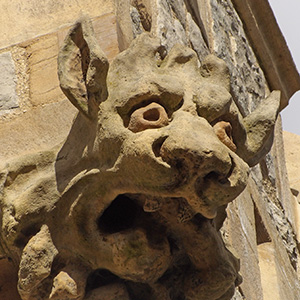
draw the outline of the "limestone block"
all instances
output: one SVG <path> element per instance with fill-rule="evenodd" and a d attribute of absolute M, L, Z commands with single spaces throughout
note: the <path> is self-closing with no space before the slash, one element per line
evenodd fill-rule
<path fill-rule="evenodd" d="M 300 168 L 299 164 L 300 158 L 300 136 L 289 132 L 283 131 L 284 146 L 284 150 L 288 175 L 289 182 L 292 194 L 292 201 L 291 201 L 293 209 L 293 213 L 295 214 L 295 230 L 297 234 L 297 239 L 299 243 L 300 239 Z"/>
<path fill-rule="evenodd" d="M 57 76 L 57 63 L 58 45 L 58 41 L 57 34 L 53 34 L 38 38 L 31 42 L 26 48 L 29 57 L 28 61 L 29 65 L 30 79 L 30 100 L 34 107 L 36 106 L 51 102 L 56 102 L 62 100 L 64 96 L 59 87 L 59 84 Z"/>
<path fill-rule="evenodd" d="M 106 14 L 97 18 L 93 21 L 93 26 L 95 31 L 95 35 L 98 42 L 101 48 L 107 56 L 108 60 L 112 60 L 119 52 L 117 32 L 116 25 L 116 19 L 115 14 L 111 13 L 110 14 Z"/>
<path fill-rule="evenodd" d="M 72 121 L 75 115 L 76 111 L 68 101 L 62 101 L 58 103 L 54 103 L 30 110 L 16 118 L 8 120 L 3 119 L 1 122 L 0 131 L 0 160 L 5 162 L 9 158 L 33 151 L 52 148 L 53 147 L 64 140 L 68 133 L 71 127 Z"/>
<path fill-rule="evenodd" d="M 284 131 L 283 134 L 284 142 L 284 146 L 285 156 L 287 164 L 286 166 L 287 168 L 290 186 L 293 189 L 299 192 L 300 192 L 300 168 L 299 164 L 300 158 L 300 136 L 297 135 L 286 131 Z"/>
<path fill-rule="evenodd" d="M 69 26 L 83 14 L 87 14 L 92 18 L 108 13 L 112 12 L 114 8 L 114 0 L 71 0 L 67 2 L 62 1 L 58 2 L 54 0 L 46 0 L 42 2 L 35 0 L 27 2 L 20 0 L 15 1 L 5 0 L 1 2 L 1 6 L 5 12 L 2 15 L 2 23 L 3 25 L 0 30 L 1 41 L 0 42 L 0 48 L 2 48 L 15 44 L 56 31 L 60 27 Z"/>
<path fill-rule="evenodd" d="M 241 274 L 243 278 L 243 281 L 241 285 L 241 289 L 246 299 L 263 299 L 263 293 L 260 278 L 260 271 L 258 265 L 258 257 L 256 246 L 256 237 L 253 204 L 249 195 L 250 190 L 248 186 L 245 191 L 232 203 L 227 208 L 228 219 L 226 219 L 223 230 L 225 229 L 225 237 L 227 236 L 227 242 L 234 248 L 234 252 L 240 260 L 241 266 Z"/>
<path fill-rule="evenodd" d="M 17 78 L 16 78 L 14 62 L 12 56 L 10 52 L 5 52 L 0 54 L 0 75 L 1 73 L 0 80 L 0 110 L 6 110 L 18 107 L 18 101 L 16 91 L 16 84 Z"/>
<path fill-rule="evenodd" d="M 263 290 L 264 300 L 281 300 L 277 274 L 275 258 L 275 250 L 272 243 L 264 243 L 258 246 L 259 264 L 260 269 L 261 273 L 261 277 Z"/>
<path fill-rule="evenodd" d="M 261 166 L 262 166 L 263 176 L 268 176 L 271 182 L 275 181 L 274 185 L 276 186 L 277 190 L 277 196 L 280 200 L 282 206 L 288 221 L 296 232 L 299 230 L 295 227 L 297 216 L 298 215 L 294 212 L 298 209 L 295 206 L 295 200 L 290 190 L 293 189 L 293 184 L 290 183 L 289 174 L 289 167 L 290 163 L 288 163 L 285 153 L 285 147 L 283 134 L 282 127 L 281 118 L 278 118 L 277 123 L 275 127 L 275 137 L 273 145 L 271 151 L 270 155 L 276 158 L 273 162 L 269 155 L 266 156 L 265 163 L 266 168 L 263 167 L 263 160 Z"/>
<path fill-rule="evenodd" d="M 280 299 L 297 299 L 300 292 L 296 270 L 297 258 L 298 254 L 296 236 L 291 224 L 288 220 L 286 214 L 279 201 L 273 193 L 273 187 L 263 182 L 261 178 L 258 177 L 258 168 L 256 167 L 248 184 L 251 188 L 251 196 L 254 201 L 260 215 L 263 223 L 266 228 L 275 251 L 274 259 L 276 267 L 276 278 L 280 293 Z M 265 280 L 271 280 L 271 278 Z"/>

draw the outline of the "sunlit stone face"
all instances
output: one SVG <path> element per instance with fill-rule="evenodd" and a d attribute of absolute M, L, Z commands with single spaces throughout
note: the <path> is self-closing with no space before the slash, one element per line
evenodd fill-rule
<path fill-rule="evenodd" d="M 117 56 L 110 66 L 94 41 L 92 29 L 86 20 L 75 26 L 66 40 L 59 57 L 59 72 L 62 89 L 80 113 L 65 144 L 53 158 L 44 154 L 32 159 L 40 171 L 38 176 L 34 169 L 18 168 L 19 172 L 28 170 L 19 190 L 25 190 L 14 203 L 14 189 L 6 188 L 3 216 L 7 247 L 16 247 L 15 260 L 20 264 L 18 288 L 22 299 L 98 299 L 113 300 L 122 299 L 165 300 L 186 299 L 231 299 L 235 288 L 240 282 L 238 261 L 225 247 L 216 224 L 221 223 L 218 214 L 243 191 L 247 183 L 249 165 L 254 165 L 267 150 L 278 108 L 278 93 L 266 100 L 266 114 L 254 113 L 243 119 L 231 96 L 229 70 L 224 62 L 211 54 L 200 65 L 196 53 L 188 47 L 177 45 L 166 55 L 157 39 L 148 34 L 140 35 L 128 49 Z M 20 186 L 16 176 L 5 185 Z"/>

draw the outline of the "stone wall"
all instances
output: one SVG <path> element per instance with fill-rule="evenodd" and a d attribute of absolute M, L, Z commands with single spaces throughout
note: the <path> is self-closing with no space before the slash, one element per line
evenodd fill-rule
<path fill-rule="evenodd" d="M 0 48 L 0 139 L 0 162 L 4 163 L 23 154 L 49 149 L 63 142 L 67 136 L 77 111 L 66 99 L 60 89 L 57 74 L 57 55 L 66 34 L 70 27 L 83 12 L 91 17 L 99 44 L 111 61 L 119 51 L 127 48 L 131 40 L 143 31 L 150 31 L 161 38 L 162 43 L 168 51 L 176 43 L 187 45 L 195 50 L 201 61 L 207 54 L 212 53 L 225 60 L 231 70 L 231 87 L 234 100 L 244 115 L 249 114 L 270 93 L 269 84 L 244 30 L 244 25 L 231 1 L 223 0 L 173 1 L 169 0 L 127 1 L 72 1 L 57 5 L 55 1 L 49 0 L 41 4 L 35 1 L 26 4 L 21 1 L 5 1 L 2 5 L 7 13 L 5 26 L 1 27 L 2 37 Z M 235 300 L 242 299 L 253 300 L 298 299 L 300 292 L 298 277 L 299 251 L 299 232 L 294 200 L 290 190 L 283 150 L 283 142 L 280 119 L 277 123 L 273 147 L 270 153 L 256 166 L 252 168 L 247 188 L 234 202 L 228 205 L 227 216 L 221 231 L 227 246 L 240 260 L 243 283 L 236 289 Z M 0 292 L 0 299 L 8 299 L 13 291 L 13 287 L 7 285 L 6 277 L 0 275 L 0 285 L 6 285 Z M 0 273 L 11 264 L 5 257 Z M 298 189 L 292 186 L 296 198 Z M 11 277 L 15 277 L 16 273 L 11 272 Z"/>
<path fill-rule="evenodd" d="M 67 33 L 71 26 L 68 18 L 59 18 L 60 6 L 52 8 L 49 1 L 47 8 L 53 10 L 53 14 L 57 17 L 50 32 L 43 34 L 48 28 L 39 27 L 40 31 L 31 34 L 31 39 L 27 40 L 27 34 L 20 38 L 17 33 L 12 32 L 7 43 L 18 40 L 18 44 L 0 49 L 1 72 L 2 76 L 0 80 L 0 120 L 1 126 L 0 137 L 1 141 L 0 150 L 0 160 L 13 157 L 17 155 L 53 147 L 64 140 L 69 130 L 76 111 L 66 99 L 60 88 L 57 73 L 57 54 Z M 116 19 L 112 5 L 105 1 L 104 6 L 94 3 L 98 8 L 97 15 L 92 19 L 99 43 L 110 60 L 119 52 L 116 28 Z M 70 9 L 73 23 L 82 15 L 81 7 L 72 7 Z M 16 26 L 27 28 L 30 24 L 26 23 L 29 17 L 25 14 L 22 19 L 17 17 L 17 13 L 12 15 L 19 22 Z M 26 7 L 26 11 L 34 14 L 35 9 Z M 32 22 L 40 25 L 41 20 L 33 18 Z M 90 15 L 94 16 L 95 12 L 91 8 Z M 46 9 L 44 15 L 49 17 Z M 91 2 L 86 8 L 93 6 Z"/>

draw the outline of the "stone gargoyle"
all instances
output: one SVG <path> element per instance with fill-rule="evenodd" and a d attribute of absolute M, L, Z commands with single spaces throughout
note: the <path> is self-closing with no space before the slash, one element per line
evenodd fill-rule
<path fill-rule="evenodd" d="M 239 262 L 226 248 L 219 232 L 226 205 L 237 197 L 246 187 L 249 167 L 254 166 L 270 150 L 281 93 L 275 90 L 249 116 L 243 117 L 230 95 L 230 73 L 224 61 L 210 54 L 200 65 L 195 51 L 183 45 L 176 45 L 167 54 L 159 39 L 148 33 L 143 33 L 134 40 L 128 49 L 119 54 L 110 65 L 96 41 L 90 22 L 85 19 L 77 23 L 67 37 L 58 57 L 59 77 L 62 90 L 79 111 L 69 135 L 63 146 L 12 160 L 2 168 L 0 179 L 1 189 L 1 222 L 0 251 L 2 256 L 10 258 L 18 268 L 18 291 L 22 300 L 52 299 L 127 300 L 221 300 L 231 299 L 236 286 L 240 284 Z"/>

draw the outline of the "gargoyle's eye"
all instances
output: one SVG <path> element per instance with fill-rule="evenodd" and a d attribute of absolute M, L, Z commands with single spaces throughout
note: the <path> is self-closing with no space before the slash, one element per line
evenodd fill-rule
<path fill-rule="evenodd" d="M 169 119 L 166 111 L 164 107 L 156 102 L 153 102 L 147 105 L 147 106 L 136 109 L 131 115 L 129 120 L 128 129 L 129 129 L 134 132 L 139 132 L 148 129 L 159 128 L 168 125 L 169 121 Z"/>
<path fill-rule="evenodd" d="M 234 143 L 232 136 L 232 127 L 230 123 L 228 122 L 222 121 L 218 121 L 213 127 L 215 134 L 217 135 L 221 142 L 225 144 L 228 148 L 234 152 L 236 152 L 237 148 L 235 144 Z"/>

